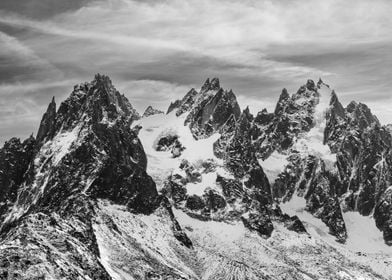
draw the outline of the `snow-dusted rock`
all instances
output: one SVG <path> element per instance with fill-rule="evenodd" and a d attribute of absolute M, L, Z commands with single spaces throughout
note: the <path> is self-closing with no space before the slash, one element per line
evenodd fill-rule
<path fill-rule="evenodd" d="M 186 118 L 185 122 L 186 126 L 188 123 L 192 133 L 196 139 L 207 137 L 218 131 L 227 121 L 230 117 L 234 116 L 237 120 L 241 111 L 233 92 L 224 90 L 220 86 L 219 79 L 213 78 L 210 83 L 209 78 L 202 87 L 200 92 L 194 95 L 195 100 L 190 108 L 189 113 Z"/>
<path fill-rule="evenodd" d="M 164 112 L 160 110 L 156 109 L 155 110 L 152 106 L 148 106 L 145 110 L 142 116 L 143 117 L 147 117 L 158 114 L 164 114 Z"/>

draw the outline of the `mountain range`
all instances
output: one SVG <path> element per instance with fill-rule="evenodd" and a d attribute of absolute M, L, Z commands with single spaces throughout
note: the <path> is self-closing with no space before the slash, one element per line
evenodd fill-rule
<path fill-rule="evenodd" d="M 191 89 L 182 99 L 173 101 L 165 113 L 150 106 L 140 115 L 125 96 L 117 91 L 109 77 L 97 73 L 92 82 L 76 85 L 71 94 L 58 108 L 54 98 L 49 104 L 36 135 L 23 140 L 12 138 L 0 149 L 0 279 L 240 279 L 392 279 L 392 138 L 390 126 L 383 126 L 364 103 L 351 102 L 345 107 L 341 104 L 335 91 L 320 79 L 317 83 L 310 79 L 293 94 L 283 88 L 273 112 L 262 109 L 254 116 L 247 108 L 240 108 L 233 90 L 224 90 L 218 78 L 207 79 L 200 89 Z"/>

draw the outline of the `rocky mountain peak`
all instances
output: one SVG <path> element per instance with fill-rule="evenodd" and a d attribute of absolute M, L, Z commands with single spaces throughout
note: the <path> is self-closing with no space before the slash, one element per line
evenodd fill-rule
<path fill-rule="evenodd" d="M 287 90 L 288 89 L 284 88 L 283 89 L 279 97 L 279 99 L 276 105 L 274 113 L 277 114 L 282 111 L 284 106 L 286 102 L 290 97 L 290 95 Z"/>
<path fill-rule="evenodd" d="M 164 114 L 164 112 L 160 110 L 156 109 L 151 106 L 148 106 L 145 110 L 142 116 L 143 117 L 147 117 L 158 114 Z"/>
<path fill-rule="evenodd" d="M 179 116 L 189 111 L 196 102 L 201 97 L 201 93 L 197 92 L 193 87 L 179 102 L 177 111 L 176 112 L 176 116 Z"/>
<path fill-rule="evenodd" d="M 219 79 L 213 79 L 209 88 L 208 92 L 219 89 L 214 93 L 205 95 L 203 90 L 199 93 L 201 94 L 191 107 L 191 109 L 184 123 L 188 124 L 195 138 L 204 138 L 209 136 L 220 129 L 233 114 L 237 120 L 240 115 L 240 108 L 235 95 L 232 90 L 226 91 L 221 88 L 218 89 L 217 85 L 219 84 Z"/>
<path fill-rule="evenodd" d="M 216 91 L 220 89 L 220 83 L 219 79 L 215 77 L 210 82 L 210 80 L 208 77 L 207 79 L 201 88 L 202 93 L 203 92 L 210 91 Z"/>
<path fill-rule="evenodd" d="M 307 79 L 306 88 L 309 90 L 315 91 L 316 89 L 316 85 L 314 81 L 310 79 L 308 81 Z"/>
<path fill-rule="evenodd" d="M 78 125 L 82 120 L 90 124 L 104 123 L 108 124 L 112 124 L 117 120 L 122 119 L 131 122 L 140 118 L 140 116 L 124 95 L 119 93 L 113 85 L 109 77 L 104 75 L 97 74 L 92 82 L 80 84 L 75 86 L 73 91 L 69 97 L 61 104 L 58 110 L 56 118 L 56 129 L 71 129 Z"/>
<path fill-rule="evenodd" d="M 371 112 L 370 108 L 366 105 L 362 103 L 358 103 L 354 101 L 353 101 L 351 102 L 350 102 L 346 109 L 352 120 L 358 123 L 359 127 L 362 129 L 369 127 L 374 124 L 380 126 L 380 124 L 376 116 L 374 116 Z"/>
<path fill-rule="evenodd" d="M 55 128 L 56 122 L 56 108 L 55 97 L 53 97 L 51 102 L 49 104 L 47 110 L 44 114 L 42 118 L 36 139 L 37 139 L 37 142 L 41 143 L 45 141 L 45 140 L 52 139 L 54 135 L 56 127 Z"/>
<path fill-rule="evenodd" d="M 246 119 L 249 123 L 253 121 L 253 116 L 250 112 L 249 106 L 247 106 L 242 112 L 241 116 L 240 117 L 239 123 L 241 123 L 241 119 Z"/>

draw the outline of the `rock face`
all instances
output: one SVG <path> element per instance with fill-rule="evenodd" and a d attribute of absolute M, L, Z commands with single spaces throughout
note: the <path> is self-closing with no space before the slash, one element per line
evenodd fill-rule
<path fill-rule="evenodd" d="M 156 150 L 159 151 L 169 151 L 172 153 L 173 157 L 179 157 L 181 154 L 185 149 L 181 143 L 176 135 L 166 135 L 168 136 L 164 136 L 159 139 L 156 145 Z"/>
<path fill-rule="evenodd" d="M 334 173 L 326 169 L 325 164 L 323 160 L 314 156 L 308 156 L 304 157 L 299 153 L 292 153 L 289 158 L 289 162 L 285 169 L 276 180 L 274 185 L 275 197 L 283 197 L 282 201 L 290 201 L 293 197 L 294 193 L 306 199 L 306 210 L 322 220 L 328 227 L 331 234 L 335 236 L 339 242 L 345 242 L 347 237 L 347 233 L 337 193 L 338 181 Z"/>
<path fill-rule="evenodd" d="M 347 210 L 352 211 L 357 211 L 361 214 L 367 216 L 374 212 L 373 216 L 379 229 L 383 231 L 385 240 L 387 244 L 392 244 L 390 224 L 385 217 L 391 208 L 385 206 L 388 195 L 386 191 L 391 184 L 391 150 L 392 140 L 391 135 L 387 128 L 381 126 L 377 118 L 373 115 L 368 107 L 361 103 L 352 102 L 344 109 L 334 94 L 331 100 L 331 108 L 327 116 L 327 126 L 325 132 L 325 142 L 337 156 L 337 164 L 339 188 L 336 191 L 341 198 L 343 207 Z"/>
<path fill-rule="evenodd" d="M 164 114 L 164 112 L 160 110 L 156 109 L 155 110 L 152 106 L 148 106 L 144 112 L 142 116 L 143 117 L 147 117 L 158 114 Z"/>
<path fill-rule="evenodd" d="M 32 135 L 31 137 L 21 143 L 18 138 L 13 138 L 6 142 L 0 150 L 0 226 L 3 222 L 6 214 L 12 207 L 16 201 L 19 188 L 25 178 L 25 174 L 34 155 L 36 146 L 36 141 Z"/>
<path fill-rule="evenodd" d="M 380 197 L 375 207 L 374 214 L 375 219 L 377 227 L 381 230 L 383 231 L 384 238 L 385 240 L 388 245 L 392 245 L 392 188 L 388 187 Z"/>
<path fill-rule="evenodd" d="M 181 103 L 181 100 L 177 100 L 173 102 L 169 105 L 167 112 L 165 113 L 168 114 L 179 107 Z"/>
<path fill-rule="evenodd" d="M 42 120 L 36 141 L 31 137 L 22 143 L 17 139 L 10 139 L 0 151 L 1 188 L 0 197 L 0 209 L 2 255 L 0 262 L 7 265 L 0 268 L 0 274 L 18 279 L 28 275 L 29 279 L 47 277 L 74 279 L 86 274 L 92 279 L 112 279 L 99 261 L 99 252 L 92 223 L 96 215 L 96 201 L 102 199 L 126 206 L 129 212 L 150 214 L 160 207 L 167 208 L 169 217 L 171 212 L 170 205 L 161 202 L 164 198 L 158 195 L 155 184 L 146 172 L 147 160 L 143 147 L 135 131 L 130 128 L 132 121 L 140 118 L 127 99 L 116 90 L 108 77 L 98 74 L 92 82 L 76 86 L 68 99 L 61 104 L 57 112 L 54 99 L 50 104 Z M 172 215 L 173 235 L 187 247 L 192 245 Z M 48 242 L 56 249 L 51 256 L 47 254 L 47 245 L 43 242 Z M 25 245 L 15 247 L 20 241 Z M 21 267 L 18 264 L 21 260 L 25 265 Z"/>
<path fill-rule="evenodd" d="M 258 143 L 259 149 L 259 157 L 264 159 L 269 157 L 272 152 L 276 150 L 281 151 L 285 151 L 291 148 L 299 134 L 310 130 L 314 126 L 313 117 L 315 106 L 318 102 L 319 98 L 319 94 L 313 80 L 308 80 L 306 85 L 301 86 L 295 94 L 291 95 L 288 93 L 286 89 L 283 89 L 273 114 L 268 114 L 266 110 L 259 112 L 255 120 L 255 124 L 259 131 L 255 131 L 254 137 Z"/>
<path fill-rule="evenodd" d="M 189 126 L 193 135 L 197 139 L 208 137 L 221 128 L 230 117 L 234 116 L 234 118 L 238 119 L 240 114 L 240 108 L 232 91 L 225 91 L 220 86 L 219 79 L 215 78 L 210 81 L 208 78 L 198 94 L 192 93 L 191 96 L 194 101 L 186 103 L 189 105 L 192 104 L 191 109 L 184 123 Z"/>
<path fill-rule="evenodd" d="M 238 119 L 241 113 L 236 97 L 232 91 L 233 90 L 227 91 L 221 88 L 219 79 L 214 77 L 211 81 L 208 77 L 199 92 L 193 88 L 180 100 L 171 103 L 166 113 L 169 113 L 175 111 L 176 116 L 179 116 L 187 114 L 184 124 L 189 126 L 193 135 L 196 139 L 200 139 L 208 137 L 219 130 L 232 115 L 236 119 Z"/>

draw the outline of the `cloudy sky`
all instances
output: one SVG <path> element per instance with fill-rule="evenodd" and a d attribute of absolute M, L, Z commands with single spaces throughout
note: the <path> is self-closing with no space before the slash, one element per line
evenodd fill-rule
<path fill-rule="evenodd" d="M 350 0 L 341 1 L 333 0 L 276 0 L 272 1 L 254 0 L 162 0 L 152 1 L 112 0 L 0 0 L 0 143 L 11 136 L 26 137 L 36 130 L 42 115 L 53 95 L 59 102 L 68 96 L 75 84 L 85 81 L 91 81 L 96 72 L 109 75 L 118 89 L 128 97 L 133 105 L 141 112 L 149 104 L 165 110 L 171 101 L 181 97 L 192 87 L 199 88 L 207 77 L 218 76 L 224 88 L 233 89 L 243 107 L 249 104 L 253 112 L 273 107 L 283 87 L 294 93 L 308 78 L 315 79 L 321 77 L 335 89 L 343 103 L 355 100 L 367 103 L 383 123 L 392 122 L 392 50 L 392 2 L 388 0 L 374 0 L 370 1 Z"/>

